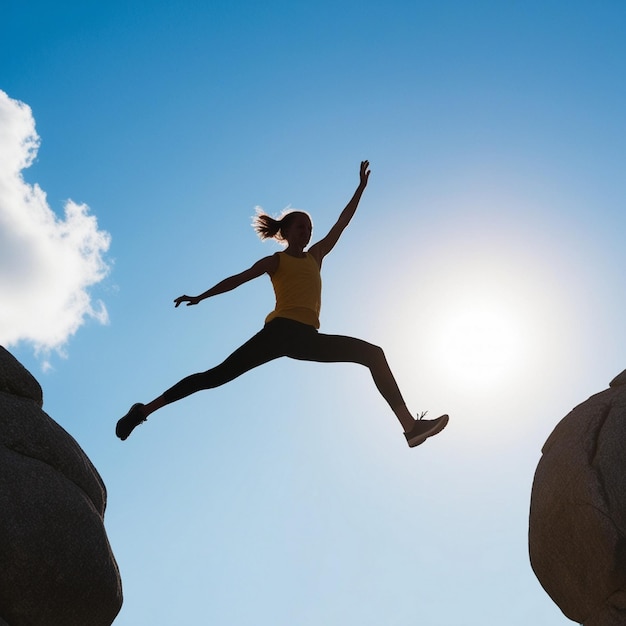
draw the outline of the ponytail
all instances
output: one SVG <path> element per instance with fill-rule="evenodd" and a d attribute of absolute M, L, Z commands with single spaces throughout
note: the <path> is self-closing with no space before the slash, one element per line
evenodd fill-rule
<path fill-rule="evenodd" d="M 261 207 L 256 207 L 256 214 L 253 220 L 252 225 L 257 234 L 262 240 L 271 239 L 275 239 L 280 242 L 286 242 L 284 234 L 294 216 L 298 214 L 305 214 L 310 220 L 310 216 L 306 212 L 296 210 L 284 212 L 279 220 L 273 218 L 265 213 Z"/>
<path fill-rule="evenodd" d="M 252 224 L 255 231 L 259 237 L 263 240 L 275 238 L 281 240 L 283 239 L 280 234 L 281 224 L 282 220 L 277 220 L 264 213 L 260 207 L 256 207 L 256 213 Z"/>

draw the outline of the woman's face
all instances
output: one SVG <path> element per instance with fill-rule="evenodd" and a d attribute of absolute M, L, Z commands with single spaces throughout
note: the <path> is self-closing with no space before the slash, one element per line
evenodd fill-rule
<path fill-rule="evenodd" d="M 310 218 L 305 213 L 296 213 L 291 219 L 288 227 L 285 233 L 285 238 L 290 246 L 292 246 L 303 249 L 310 241 L 312 233 L 312 224 Z"/>

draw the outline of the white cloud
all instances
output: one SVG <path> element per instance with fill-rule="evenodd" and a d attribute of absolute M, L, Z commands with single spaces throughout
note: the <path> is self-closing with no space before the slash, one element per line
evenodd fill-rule
<path fill-rule="evenodd" d="M 6 347 L 23 342 L 31 343 L 37 353 L 46 355 L 53 351 L 63 354 L 63 347 L 89 317 L 106 324 L 109 316 L 101 300 L 93 304 L 88 289 L 106 277 L 109 269 L 104 256 L 110 246 L 110 234 L 99 229 L 96 218 L 90 214 L 88 206 L 68 200 L 64 208 L 64 218 L 59 218 L 49 207 L 45 193 L 37 184 L 31 185 L 25 182 L 22 172 L 31 165 L 37 154 L 39 142 L 30 106 L 12 99 L 0 89 L 0 344 Z"/>

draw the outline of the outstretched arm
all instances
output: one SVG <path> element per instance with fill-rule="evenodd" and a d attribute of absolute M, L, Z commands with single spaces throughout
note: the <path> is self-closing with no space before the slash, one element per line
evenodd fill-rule
<path fill-rule="evenodd" d="M 248 269 L 238 274 L 226 278 L 198 296 L 190 296 L 184 295 L 177 298 L 174 301 L 176 308 L 185 301 L 188 306 L 197 304 L 204 299 L 230 291 L 243 284 L 266 273 L 272 274 L 275 271 L 278 259 L 273 255 L 264 258 L 258 261 Z"/>
<path fill-rule="evenodd" d="M 364 190 L 367 185 L 370 173 L 369 166 L 369 161 L 366 160 L 361 162 L 360 169 L 360 182 L 353 196 L 341 213 L 337 221 L 325 237 L 311 247 L 309 251 L 316 259 L 320 265 L 323 259 L 333 248 L 355 213 Z"/>

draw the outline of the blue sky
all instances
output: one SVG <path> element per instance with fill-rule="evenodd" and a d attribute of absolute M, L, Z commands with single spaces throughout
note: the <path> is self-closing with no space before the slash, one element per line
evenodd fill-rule
<path fill-rule="evenodd" d="M 527 543 L 528 500 L 541 446 L 559 419 L 625 369 L 623 247 L 626 144 L 626 7 L 621 1 L 433 2 L 36 2 L 7 0 L 0 25 L 0 119 L 4 173 L 0 192 L 3 308 L 0 340 L 43 384 L 45 410 L 77 439 L 102 474 L 110 495 L 105 523 L 123 578 L 125 601 L 115 626 L 188 624 L 485 626 L 570 623 L 542 590 L 529 565 Z M 383 346 L 411 410 L 452 416 L 445 432 L 412 451 L 365 371 L 356 366 L 276 361 L 217 390 L 197 394 L 154 415 L 123 444 L 113 436 L 115 423 L 135 401 L 148 401 L 181 378 L 215 364 L 259 329 L 274 300 L 266 277 L 196 307 L 173 309 L 172 300 L 183 293 L 196 294 L 279 248 L 259 241 L 249 225 L 256 205 L 276 214 L 289 205 L 312 213 L 317 237 L 326 233 L 355 189 L 361 159 L 370 159 L 372 175 L 356 217 L 325 264 L 322 331 L 356 335 Z M 27 153 L 23 142 L 36 132 L 41 142 Z"/>

